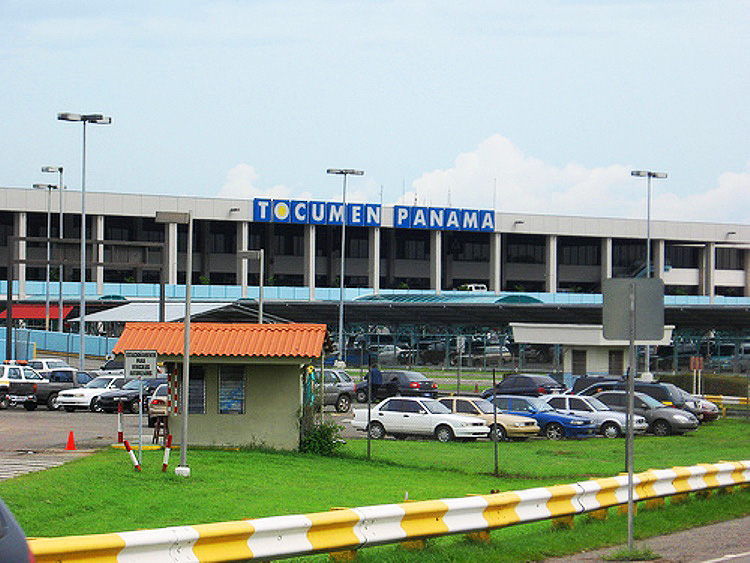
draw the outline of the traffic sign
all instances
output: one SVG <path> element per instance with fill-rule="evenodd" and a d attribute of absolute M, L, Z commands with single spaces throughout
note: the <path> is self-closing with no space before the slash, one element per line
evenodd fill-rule
<path fill-rule="evenodd" d="M 127 350 L 124 352 L 125 358 L 125 375 L 129 378 L 139 378 L 148 379 L 158 377 L 157 364 L 157 352 L 154 350 Z"/>

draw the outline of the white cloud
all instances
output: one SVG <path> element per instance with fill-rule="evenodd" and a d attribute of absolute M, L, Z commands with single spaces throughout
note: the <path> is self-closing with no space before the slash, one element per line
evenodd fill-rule
<path fill-rule="evenodd" d="M 413 205 L 415 193 L 420 204 L 438 206 L 447 205 L 449 196 L 452 207 L 492 208 L 494 200 L 498 211 L 548 214 L 642 218 L 646 211 L 646 197 L 645 180 L 630 177 L 632 166 L 616 164 L 590 169 L 574 163 L 559 168 L 525 154 L 508 139 L 500 135 L 493 135 L 481 143 L 474 151 L 460 154 L 452 168 L 429 172 L 413 182 L 413 190 L 399 200 Z M 669 180 L 659 180 L 659 189 L 652 192 L 652 219 L 731 222 L 747 222 L 750 205 L 750 172 L 727 172 L 720 176 L 716 187 L 700 194 L 680 195 L 668 186 Z"/>
<path fill-rule="evenodd" d="M 312 199 L 312 195 L 308 192 L 293 194 L 291 190 L 286 186 L 281 184 L 275 185 L 269 188 L 263 188 L 256 186 L 259 176 L 254 167 L 247 164 L 238 164 L 227 173 L 226 181 L 218 193 L 218 197 L 237 198 L 263 198 L 286 199 L 293 197 L 297 199 Z"/>

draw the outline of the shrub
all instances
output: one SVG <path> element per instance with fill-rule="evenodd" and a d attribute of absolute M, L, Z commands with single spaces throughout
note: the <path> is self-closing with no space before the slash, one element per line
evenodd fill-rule
<path fill-rule="evenodd" d="M 333 456 L 338 448 L 344 443 L 340 436 L 341 427 L 334 423 L 327 422 L 322 424 L 317 424 L 305 433 L 301 441 L 300 448 L 300 452 L 326 456 Z"/>

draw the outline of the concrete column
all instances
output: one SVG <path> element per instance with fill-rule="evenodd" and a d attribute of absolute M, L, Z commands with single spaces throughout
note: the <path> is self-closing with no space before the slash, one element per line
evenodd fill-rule
<path fill-rule="evenodd" d="M 380 284 L 381 249 L 380 240 L 380 227 L 371 227 L 368 232 L 368 281 L 369 285 L 373 290 L 374 294 L 379 294 Z"/>
<path fill-rule="evenodd" d="M 315 300 L 315 285 L 316 263 L 316 226 L 312 224 L 306 224 L 304 227 L 304 283 L 309 289 L 309 300 Z"/>
<path fill-rule="evenodd" d="M 442 231 L 435 230 L 430 232 L 430 286 L 437 294 L 441 294 L 442 280 Z"/>
<path fill-rule="evenodd" d="M 712 302 L 715 295 L 715 243 L 707 243 L 704 247 L 702 252 L 701 269 L 700 277 L 701 283 L 700 291 L 701 295 L 709 296 Z"/>
<path fill-rule="evenodd" d="M 15 267 L 16 274 L 15 278 L 18 283 L 18 299 L 26 299 L 26 263 L 16 262 Z M 17 212 L 14 216 L 14 235 L 17 237 L 28 237 L 28 224 L 26 212 Z M 15 257 L 18 260 L 27 260 L 27 244 L 25 240 L 19 240 L 16 242 Z M 13 279 L 12 271 L 10 278 Z"/>
<path fill-rule="evenodd" d="M 165 226 L 166 252 L 167 284 L 173 285 L 177 284 L 177 272 L 178 250 L 177 242 L 178 228 L 177 223 L 166 223 Z"/>
<path fill-rule="evenodd" d="M 744 250 L 744 268 L 745 278 L 743 295 L 747 297 L 750 296 L 750 250 Z"/>
<path fill-rule="evenodd" d="M 613 270 L 612 257 L 612 239 L 608 237 L 601 239 L 601 280 L 603 281 L 612 277 Z"/>
<path fill-rule="evenodd" d="M 557 293 L 557 275 L 558 271 L 557 256 L 557 235 L 548 235 L 546 238 L 545 278 L 546 292 L 553 293 Z"/>
<path fill-rule="evenodd" d="M 236 224 L 236 247 L 238 252 L 249 250 L 248 246 L 249 236 L 249 223 L 246 221 L 241 221 Z M 237 259 L 236 273 L 237 279 L 241 288 L 241 294 L 243 298 L 247 298 L 248 281 L 248 260 L 242 259 Z"/>
<path fill-rule="evenodd" d="M 663 275 L 665 270 L 665 240 L 661 239 L 655 240 L 651 239 L 655 245 L 652 258 L 654 271 L 652 275 L 656 278 L 663 279 Z"/>
<path fill-rule="evenodd" d="M 502 245 L 501 232 L 490 233 L 490 261 L 489 290 L 494 292 L 495 294 L 499 294 L 502 289 L 502 279 L 501 275 L 502 267 Z"/>
<path fill-rule="evenodd" d="M 99 296 L 103 295 L 104 290 L 103 286 L 104 280 L 104 245 L 100 243 L 97 243 L 93 252 L 94 258 L 96 262 L 103 263 L 94 268 L 94 281 L 96 282 L 97 292 Z M 105 232 L 105 219 L 103 215 L 94 215 L 92 217 L 94 232 L 94 236 L 95 240 L 104 240 Z M 136 281 L 142 281 L 135 277 Z"/>

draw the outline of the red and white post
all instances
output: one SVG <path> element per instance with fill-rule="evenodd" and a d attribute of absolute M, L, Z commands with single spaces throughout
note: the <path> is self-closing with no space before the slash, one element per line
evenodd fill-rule
<path fill-rule="evenodd" d="M 171 450 L 172 440 L 172 436 L 170 433 L 167 437 L 165 445 L 165 450 L 163 460 L 162 471 L 164 474 L 167 470 L 168 463 Z"/>
<path fill-rule="evenodd" d="M 124 444 L 126 449 L 137 472 L 141 472 L 141 467 L 128 441 L 126 440 L 125 439 Z"/>
<path fill-rule="evenodd" d="M 123 427 L 122 420 L 123 410 L 123 406 L 122 402 L 119 402 L 118 405 L 117 428 L 117 443 L 123 443 Z"/>

